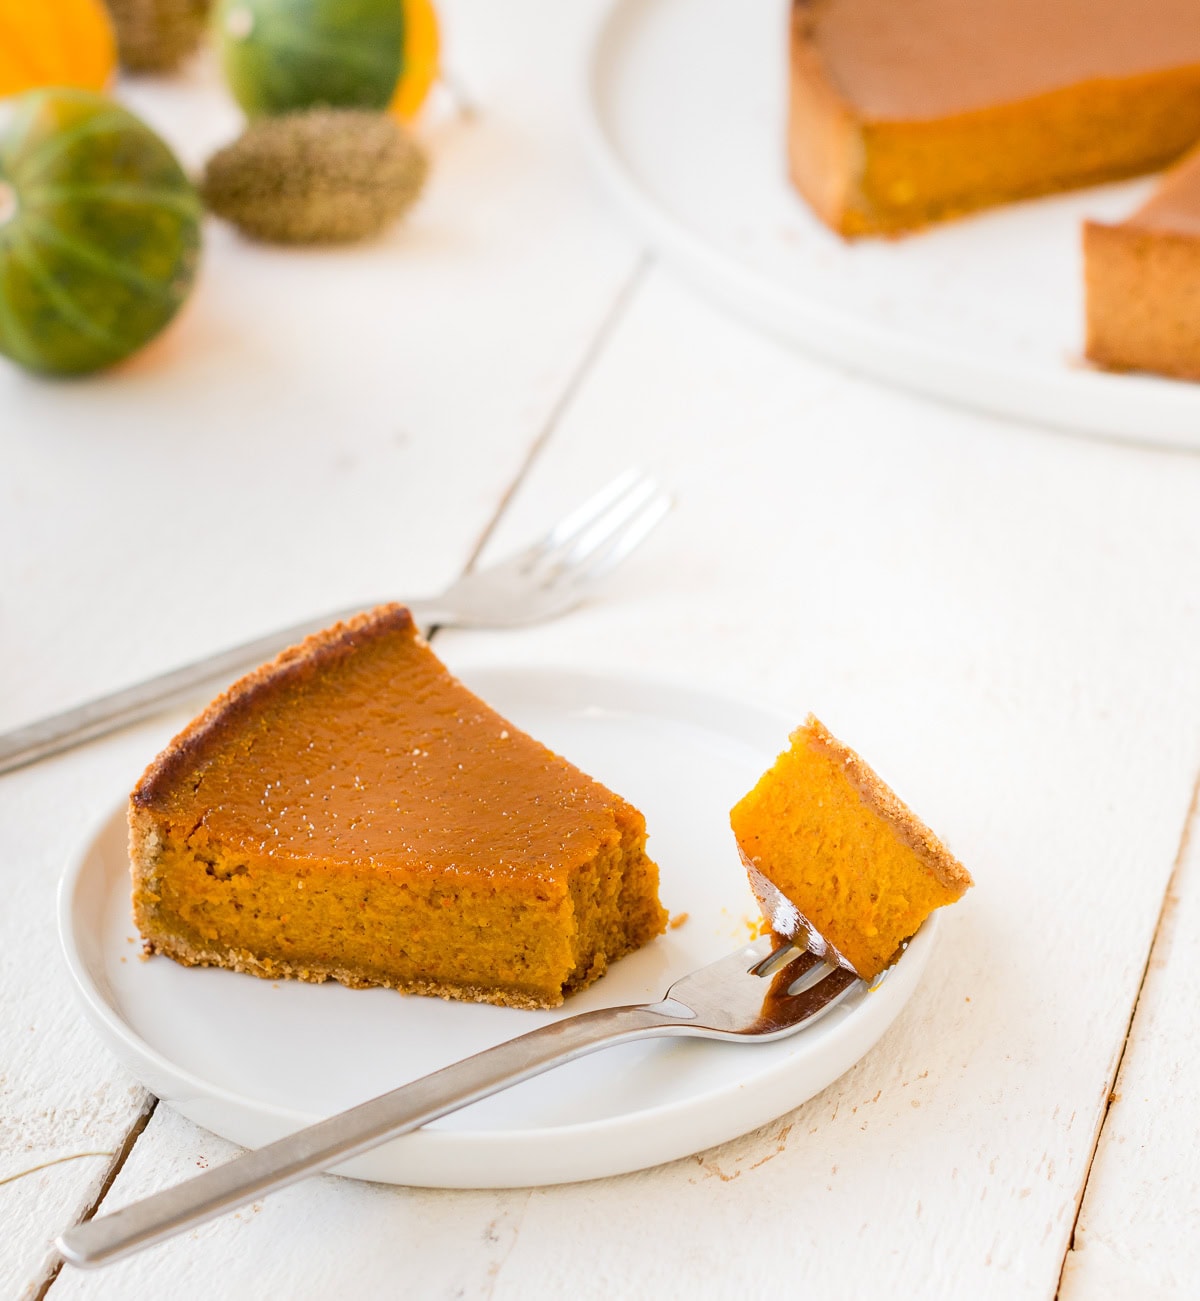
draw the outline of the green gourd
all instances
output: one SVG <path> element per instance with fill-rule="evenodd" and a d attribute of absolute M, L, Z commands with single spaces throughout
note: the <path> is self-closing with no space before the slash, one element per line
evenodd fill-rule
<path fill-rule="evenodd" d="M 30 370 L 60 375 L 89 373 L 123 360 L 159 333 L 188 297 L 199 257 L 201 208 L 198 196 L 169 147 L 134 115 L 105 96 L 84 90 L 56 88 L 29 92 L 5 104 L 0 139 L 0 351 Z"/>
<path fill-rule="evenodd" d="M 320 106 L 383 109 L 389 104 L 401 73 L 405 23 L 401 0 L 220 0 L 213 14 L 225 77 L 233 95 L 249 116 L 273 115 Z"/>

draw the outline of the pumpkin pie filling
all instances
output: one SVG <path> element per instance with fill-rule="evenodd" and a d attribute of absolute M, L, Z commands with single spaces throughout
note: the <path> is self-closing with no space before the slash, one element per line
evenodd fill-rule
<path fill-rule="evenodd" d="M 321 633 L 249 675 L 220 697 L 153 762 L 131 795 L 130 820 L 135 917 L 148 953 L 165 954 L 185 964 L 220 966 L 269 978 L 288 976 L 529 1007 L 550 1007 L 665 929 L 656 866 L 645 852 L 645 820 L 631 805 L 509 723 L 456 680 L 438 661 L 402 607 L 389 605 Z"/>
<path fill-rule="evenodd" d="M 868 982 L 878 976 L 934 909 L 957 900 L 973 882 L 966 870 L 854 751 L 833 737 L 812 715 L 792 736 L 790 747 L 731 812 L 731 822 L 740 851 L 768 923 L 774 923 L 775 904 L 762 882 L 779 891 L 835 952 Z"/>

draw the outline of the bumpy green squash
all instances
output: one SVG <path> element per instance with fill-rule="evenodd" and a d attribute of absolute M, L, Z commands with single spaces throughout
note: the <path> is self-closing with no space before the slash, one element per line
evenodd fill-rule
<path fill-rule="evenodd" d="M 234 96 L 249 116 L 280 114 L 317 106 L 380 109 L 388 106 L 400 76 L 403 55 L 405 19 L 401 0 L 221 0 L 214 14 L 225 77 Z"/>
<path fill-rule="evenodd" d="M 56 374 L 78 374 L 100 369 L 130 355 L 164 328 L 187 296 L 194 277 L 200 246 L 200 202 L 168 145 L 132 114 L 104 96 L 82 90 L 52 89 L 30 92 L 5 106 L 12 113 L 0 135 L 0 351 L 28 369 Z"/>

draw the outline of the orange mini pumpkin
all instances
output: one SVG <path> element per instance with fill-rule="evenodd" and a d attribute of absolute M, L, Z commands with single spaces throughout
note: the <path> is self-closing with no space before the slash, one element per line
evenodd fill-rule
<path fill-rule="evenodd" d="M 403 121 L 408 122 L 416 117 L 438 74 L 440 47 L 438 19 L 431 0 L 401 0 L 405 19 L 405 31 L 400 77 L 388 109 Z"/>
<path fill-rule="evenodd" d="M 45 86 L 68 86 L 100 91 L 107 86 L 116 68 L 116 44 L 111 22 L 101 0 L 0 0 L 0 98 Z"/>

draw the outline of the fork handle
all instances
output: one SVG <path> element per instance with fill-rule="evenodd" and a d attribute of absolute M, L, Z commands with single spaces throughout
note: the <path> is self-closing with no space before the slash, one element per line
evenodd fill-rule
<path fill-rule="evenodd" d="M 87 742 L 186 701 L 199 688 L 263 662 L 307 636 L 368 607 L 357 605 L 284 628 L 228 649 L 0 735 L 0 774 Z M 417 601 L 407 603 L 415 622 L 422 628 L 447 620 L 447 616 L 431 602 Z"/>
<path fill-rule="evenodd" d="M 456 1063 L 221 1165 L 189 1180 L 119 1210 L 72 1227 L 60 1236 L 56 1245 L 66 1261 L 81 1268 L 95 1267 L 132 1253 L 249 1202 L 269 1191 L 281 1188 L 547 1070 L 611 1044 L 655 1036 L 687 1034 L 689 1025 L 676 1014 L 687 1009 L 664 1004 L 601 1009 L 552 1023 Z"/>

